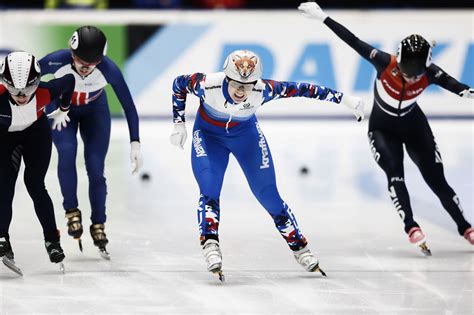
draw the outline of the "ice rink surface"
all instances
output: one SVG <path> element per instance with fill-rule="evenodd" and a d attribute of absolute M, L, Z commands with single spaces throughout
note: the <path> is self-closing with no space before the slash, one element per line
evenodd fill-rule
<path fill-rule="evenodd" d="M 199 192 L 191 171 L 189 137 L 184 152 L 170 145 L 167 139 L 172 127 L 169 121 L 142 121 L 141 134 L 145 164 L 144 169 L 152 178 L 147 183 L 130 174 L 128 132 L 124 121 L 114 119 L 111 144 L 106 164 L 108 188 L 108 220 L 106 226 L 112 260 L 101 259 L 88 234 L 90 208 L 87 195 L 87 181 L 82 154 L 78 154 L 79 176 L 79 198 L 84 220 L 84 252 L 80 253 L 76 242 L 68 236 L 55 171 L 57 158 L 55 151 L 46 183 L 55 205 L 57 222 L 62 234 L 62 244 L 66 254 L 66 275 L 61 275 L 57 267 L 49 262 L 43 243 L 41 230 L 21 177 L 17 183 L 13 220 L 10 233 L 17 263 L 25 273 L 22 279 L 0 265 L 0 314 L 165 314 L 169 313 L 212 314 L 474 314 L 474 248 L 458 235 L 454 224 L 424 182 L 413 163 L 405 156 L 406 178 L 416 219 L 426 233 L 433 256 L 427 259 L 409 243 L 386 190 L 385 176 L 373 160 L 366 136 L 367 122 L 359 124 L 349 120 L 275 121 L 261 119 L 261 127 L 272 150 L 280 193 L 292 209 L 311 248 L 317 254 L 328 277 L 306 272 L 298 265 L 265 211 L 255 200 L 235 159 L 231 158 L 222 193 L 220 234 L 226 283 L 222 285 L 215 276 L 206 271 L 198 240 L 196 209 Z M 474 125 L 472 120 L 438 121 L 430 121 L 443 157 L 446 175 L 462 202 L 466 216 L 473 223 Z M 300 174 L 301 167 L 307 167 L 310 172 L 304 176 Z M 188 135 L 193 125 L 188 122 Z"/>

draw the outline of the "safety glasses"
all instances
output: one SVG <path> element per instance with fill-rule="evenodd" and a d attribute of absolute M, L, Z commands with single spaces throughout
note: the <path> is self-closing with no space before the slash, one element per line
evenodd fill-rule
<path fill-rule="evenodd" d="M 5 87 L 11 96 L 30 96 L 34 94 L 37 89 L 39 84 L 39 80 L 38 80 L 31 85 L 27 87 L 19 89 L 14 87 L 9 84 L 4 80 L 2 80 L 2 83 Z"/>
<path fill-rule="evenodd" d="M 78 56 L 73 55 L 72 57 L 75 65 L 80 68 L 87 69 L 94 69 L 101 61 L 93 63 L 89 63 L 84 61 L 77 57 Z"/>
<path fill-rule="evenodd" d="M 251 92 L 254 87 L 256 82 L 244 83 L 229 79 L 229 81 L 228 83 L 230 88 L 237 90 L 243 90 L 247 93 Z"/>

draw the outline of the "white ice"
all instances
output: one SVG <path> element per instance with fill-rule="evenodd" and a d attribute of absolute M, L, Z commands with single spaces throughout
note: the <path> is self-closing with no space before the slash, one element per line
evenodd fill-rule
<path fill-rule="evenodd" d="M 198 191 L 190 166 L 190 138 L 184 151 L 170 145 L 167 139 L 172 127 L 169 121 L 142 121 L 141 134 L 146 171 L 152 176 L 148 183 L 130 175 L 128 132 L 124 121 L 114 119 L 111 144 L 106 164 L 108 190 L 106 231 L 110 240 L 111 261 L 101 259 L 88 234 L 90 210 L 82 151 L 78 154 L 80 207 L 84 216 L 84 253 L 79 252 L 77 243 L 67 235 L 56 173 L 57 157 L 54 153 L 46 184 L 55 204 L 56 218 L 66 255 L 66 275 L 60 274 L 58 267 L 49 262 L 43 244 L 41 230 L 21 177 L 17 183 L 13 220 L 10 233 L 17 263 L 25 273 L 22 279 L 0 264 L 0 314 L 126 314 L 207 313 L 220 314 L 243 313 L 288 314 L 474 314 L 474 248 L 457 234 L 455 225 L 426 185 L 413 163 L 406 157 L 406 177 L 416 218 L 426 234 L 433 256 L 426 258 L 409 243 L 386 190 L 385 176 L 373 160 L 366 136 L 367 124 L 348 121 L 273 121 L 262 119 L 261 124 L 273 154 L 280 193 L 292 209 L 313 251 L 317 254 L 328 277 L 306 272 L 298 265 L 273 225 L 271 218 L 255 200 L 235 159 L 231 159 L 221 197 L 221 242 L 226 283 L 221 285 L 216 276 L 206 271 L 198 240 L 196 213 Z M 474 127 L 472 120 L 462 121 L 431 121 L 432 127 L 442 154 L 446 176 L 462 201 L 466 217 L 473 223 Z M 304 165 L 310 170 L 308 176 L 301 176 L 299 170 Z"/>

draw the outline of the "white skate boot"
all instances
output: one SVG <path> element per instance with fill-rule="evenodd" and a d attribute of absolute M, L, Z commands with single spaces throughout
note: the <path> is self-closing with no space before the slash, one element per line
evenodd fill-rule
<path fill-rule="evenodd" d="M 296 260 L 306 271 L 311 272 L 319 271 L 323 276 L 326 276 L 325 272 L 321 269 L 319 267 L 319 262 L 317 258 L 313 255 L 308 247 L 303 248 L 303 249 L 296 251 L 293 252 Z"/>
<path fill-rule="evenodd" d="M 222 256 L 219 245 L 219 241 L 212 239 L 208 239 L 203 246 L 203 255 L 206 261 L 208 271 L 209 271 L 218 275 L 221 282 L 224 282 L 225 278 L 222 272 Z"/>

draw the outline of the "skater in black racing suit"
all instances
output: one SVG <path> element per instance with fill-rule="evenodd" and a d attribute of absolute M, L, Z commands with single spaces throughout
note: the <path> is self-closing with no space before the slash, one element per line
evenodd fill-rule
<path fill-rule="evenodd" d="M 377 74 L 374 86 L 374 105 L 370 116 L 368 137 L 374 158 L 387 176 L 389 193 L 393 203 L 404 223 L 404 228 L 409 237 L 410 242 L 423 248 L 426 254 L 430 254 L 425 243 L 425 236 L 418 223 L 414 220 L 408 192 L 404 181 L 403 144 L 408 154 L 419 169 L 426 183 L 438 197 L 445 209 L 456 223 L 459 233 L 474 246 L 474 230 L 464 217 L 458 197 L 445 179 L 441 155 L 426 117 L 417 103 L 417 99 L 430 84 L 436 84 L 462 97 L 474 98 L 474 89 L 454 79 L 439 67 L 431 62 L 431 44 L 419 35 L 410 35 L 400 43 L 397 55 L 392 55 L 377 49 L 358 38 L 343 26 L 327 16 L 315 2 L 301 3 L 299 8 L 308 17 L 320 20 L 345 42 L 376 68 Z"/>

